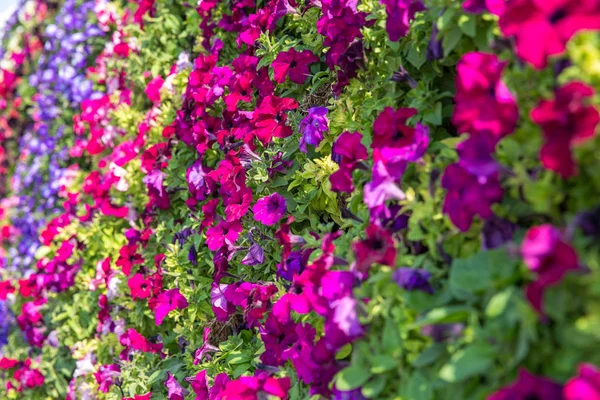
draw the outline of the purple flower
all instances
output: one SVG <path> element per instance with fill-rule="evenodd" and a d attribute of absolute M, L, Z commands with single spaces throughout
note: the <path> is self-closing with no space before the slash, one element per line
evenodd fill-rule
<path fill-rule="evenodd" d="M 481 13 L 487 11 L 486 0 L 467 0 L 463 2 L 462 6 L 464 10 L 469 12 L 472 13 Z"/>
<path fill-rule="evenodd" d="M 242 264 L 247 265 L 258 265 L 264 263 L 264 251 L 262 247 L 254 242 L 251 246 L 247 254 L 242 261 Z"/>
<path fill-rule="evenodd" d="M 464 329 L 464 325 L 459 323 L 450 323 L 446 324 L 442 324 L 426 325 L 422 327 L 421 332 L 423 335 L 431 337 L 435 342 L 443 342 L 449 340 L 453 340 L 458 338 L 461 336 Z"/>
<path fill-rule="evenodd" d="M 299 123 L 299 131 L 302 135 L 300 142 L 300 150 L 307 153 L 306 145 L 307 143 L 315 147 L 317 147 L 323 139 L 323 134 L 328 131 L 328 124 L 329 122 L 327 117 L 328 109 L 324 107 L 314 107 L 310 108 L 307 116 Z"/>
<path fill-rule="evenodd" d="M 284 215 L 286 211 L 286 202 L 284 197 L 277 193 L 271 195 L 258 200 L 252 209 L 254 213 L 254 219 L 266 225 L 271 226 L 277 223 Z"/>
<path fill-rule="evenodd" d="M 480 135 L 470 135 L 468 139 L 458 144 L 457 150 L 460 160 L 459 165 L 472 174 L 478 176 L 488 176 L 498 171 L 498 164 L 492 156 L 495 150 L 496 143 L 496 139 L 490 135 L 482 134 Z"/>
<path fill-rule="evenodd" d="M 484 250 L 497 248 L 512 240 L 517 227 L 513 222 L 494 216 L 485 221 L 481 234 L 482 236 L 482 247 Z"/>
<path fill-rule="evenodd" d="M 410 291 L 419 290 L 432 294 L 434 291 L 429 282 L 430 276 L 431 276 L 429 272 L 423 269 L 416 269 L 405 267 L 401 267 L 395 271 L 392 277 L 400 287 Z"/>

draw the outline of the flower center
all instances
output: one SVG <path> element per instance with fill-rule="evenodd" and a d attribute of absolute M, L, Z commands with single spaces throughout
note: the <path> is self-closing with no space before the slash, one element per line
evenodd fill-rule
<path fill-rule="evenodd" d="M 549 20 L 551 24 L 555 24 L 567 16 L 567 14 L 565 10 L 563 9 L 558 9 L 550 16 Z"/>

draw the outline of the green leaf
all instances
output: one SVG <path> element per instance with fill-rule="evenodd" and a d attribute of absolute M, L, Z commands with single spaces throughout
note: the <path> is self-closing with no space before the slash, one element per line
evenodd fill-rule
<path fill-rule="evenodd" d="M 446 353 L 446 345 L 439 343 L 435 343 L 429 347 L 418 356 L 412 363 L 415 368 L 421 368 L 431 364 L 440 358 L 444 354 Z"/>
<path fill-rule="evenodd" d="M 489 301 L 485 311 L 487 318 L 494 318 L 502 314 L 506 309 L 514 292 L 514 290 L 511 286 L 503 291 L 496 294 Z"/>
<path fill-rule="evenodd" d="M 393 369 L 398 367 L 398 361 L 392 357 L 388 355 L 375 355 L 371 361 L 373 365 L 371 368 L 371 372 L 374 374 L 379 374 Z"/>
<path fill-rule="evenodd" d="M 385 387 L 387 380 L 386 375 L 379 375 L 362 386 L 362 391 L 361 389 L 363 395 L 368 398 L 376 398 L 382 392 Z"/>
<path fill-rule="evenodd" d="M 452 305 L 441 307 L 431 310 L 413 324 L 413 328 L 418 328 L 426 325 L 444 323 L 448 323 L 464 321 L 468 318 L 469 314 L 475 311 L 472 307 L 464 305 Z"/>
<path fill-rule="evenodd" d="M 166 376 L 166 374 L 164 370 L 158 370 L 153 373 L 152 373 L 148 379 L 147 385 L 150 386 L 157 382 L 165 380 Z"/>
<path fill-rule="evenodd" d="M 454 26 L 444 37 L 442 41 L 442 45 L 444 49 L 444 55 L 447 56 L 449 55 L 459 42 L 463 34 L 461 30 L 458 26 Z"/>
<path fill-rule="evenodd" d="M 464 349 L 457 351 L 451 358 L 449 362 L 442 367 L 439 373 L 440 378 L 451 383 L 463 381 L 488 369 L 494 361 L 495 349 L 489 344 L 482 343 L 472 345 Z"/>
<path fill-rule="evenodd" d="M 472 38 L 476 37 L 476 20 L 474 14 L 464 14 L 460 16 L 458 21 L 458 25 L 464 34 Z"/>
<path fill-rule="evenodd" d="M 336 386 L 339 390 L 346 391 L 352 390 L 361 387 L 371 376 L 365 365 L 354 364 L 340 371 L 336 376 Z"/>

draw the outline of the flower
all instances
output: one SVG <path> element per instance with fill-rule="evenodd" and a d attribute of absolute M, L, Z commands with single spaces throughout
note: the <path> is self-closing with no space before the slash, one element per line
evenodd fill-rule
<path fill-rule="evenodd" d="M 181 386 L 170 372 L 166 372 L 168 377 L 164 384 L 167 388 L 168 392 L 168 400 L 184 400 L 185 396 L 189 395 L 189 391 Z"/>
<path fill-rule="evenodd" d="M 208 342 L 210 336 L 210 332 L 211 332 L 210 328 L 204 328 L 203 335 L 203 342 L 204 342 L 200 348 L 195 351 L 193 364 L 196 365 L 204 360 L 202 359 L 206 356 L 211 361 L 212 357 L 206 353 L 211 352 L 219 351 L 219 348 L 212 345 Z"/>
<path fill-rule="evenodd" d="M 130 328 L 118 338 L 121 345 L 125 347 L 121 358 L 126 360 L 131 350 L 135 350 L 143 352 L 156 353 L 162 354 L 163 343 L 153 343 L 151 342 L 133 328 Z"/>
<path fill-rule="evenodd" d="M 8 295 L 11 294 L 15 292 L 15 288 L 14 288 L 9 280 L 5 280 L 7 281 L 0 281 L 0 300 L 2 301 L 6 300 Z"/>
<path fill-rule="evenodd" d="M 419 290 L 432 294 L 434 291 L 429 281 L 431 276 L 428 270 L 420 269 L 416 268 L 416 269 L 405 267 L 401 267 L 394 272 L 392 277 L 400 287 L 410 291 Z"/>
<path fill-rule="evenodd" d="M 110 386 L 114 384 L 116 378 L 120 376 L 121 371 L 119 366 L 115 364 L 109 364 L 100 366 L 99 370 L 93 374 L 96 380 L 99 385 L 99 391 L 106 393 L 110 390 Z"/>
<path fill-rule="evenodd" d="M 556 90 L 554 100 L 542 100 L 531 113 L 532 120 L 541 127 L 545 138 L 545 142 L 540 151 L 540 157 L 543 167 L 557 172 L 564 178 L 571 177 L 578 172 L 570 150 L 574 145 L 579 144 L 593 137 L 600 120 L 600 114 L 594 106 L 585 102 L 595 94 L 593 88 L 579 82 L 572 82 Z"/>
<path fill-rule="evenodd" d="M 452 121 L 460 133 L 483 134 L 491 135 L 497 140 L 513 132 L 516 126 L 519 115 L 517 105 L 511 93 L 500 78 L 507 62 L 500 62 L 496 55 L 476 52 L 464 54 L 457 66 L 455 105 Z"/>
<path fill-rule="evenodd" d="M 176 309 L 183 309 L 187 307 L 188 303 L 185 297 L 180 293 L 179 289 L 175 288 L 163 292 L 158 296 L 156 306 L 154 310 L 155 316 L 155 321 L 157 326 L 161 324 L 166 316 L 172 311 Z"/>
<path fill-rule="evenodd" d="M 548 57 L 563 54 L 567 43 L 574 34 L 582 30 L 600 30 L 600 4 L 595 0 L 562 0 L 558 1 L 514 0 L 506 3 L 505 8 L 500 15 L 499 24 L 501 31 L 507 37 L 515 37 L 516 51 L 518 56 L 538 69 L 544 68 L 547 64 Z"/>
<path fill-rule="evenodd" d="M 152 392 L 148 392 L 148 393 L 140 395 L 134 395 L 134 397 L 127 397 L 122 400 L 151 400 Z"/>
<path fill-rule="evenodd" d="M 268 226 L 271 226 L 275 224 L 285 215 L 286 209 L 286 203 L 285 198 L 278 193 L 273 193 L 272 195 L 264 197 L 258 200 L 252 208 L 254 215 L 254 219 Z"/>
<path fill-rule="evenodd" d="M 259 106 L 254 112 L 252 118 L 252 122 L 255 128 L 255 135 L 262 143 L 265 146 L 270 143 L 273 137 L 282 138 L 291 136 L 293 132 L 291 127 L 286 125 L 287 117 L 286 111 L 294 110 L 298 107 L 298 103 L 293 98 L 281 98 L 274 96 L 265 96 L 260 102 Z"/>
<path fill-rule="evenodd" d="M 251 246 L 247 254 L 242 261 L 242 264 L 247 265 L 261 265 L 264 261 L 264 251 L 262 247 L 256 243 L 251 245 Z"/>
<path fill-rule="evenodd" d="M 340 169 L 334 173 L 329 177 L 332 187 L 332 191 L 337 192 L 350 192 L 354 190 L 352 179 L 352 172 L 356 167 L 358 162 L 362 160 L 366 160 L 368 156 L 365 146 L 361 144 L 362 135 L 357 132 L 343 132 L 333 145 L 331 158 L 340 165 Z"/>
<path fill-rule="evenodd" d="M 536 274 L 536 279 L 525 288 L 526 296 L 534 308 L 541 314 L 543 314 L 543 297 L 545 289 L 558 283 L 568 271 L 579 269 L 578 257 L 572 246 L 562 240 L 560 231 L 549 223 L 531 228 L 527 231 L 525 236 L 521 245 L 521 254 L 527 267 Z"/>
<path fill-rule="evenodd" d="M 291 81 L 297 84 L 304 84 L 310 73 L 308 66 L 313 63 L 319 61 L 319 58 L 313 54 L 310 50 L 304 50 L 300 52 L 296 51 L 295 48 L 291 48 L 288 52 L 280 52 L 272 64 L 274 72 L 274 80 L 278 83 L 284 83 L 286 78 L 288 75 Z"/>
<path fill-rule="evenodd" d="M 206 244 L 210 251 L 218 251 L 222 246 L 235 243 L 239 235 L 243 228 L 239 220 L 231 222 L 221 221 L 216 226 L 209 228 L 206 232 Z"/>
<path fill-rule="evenodd" d="M 498 172 L 486 177 L 478 177 L 471 174 L 457 163 L 448 166 L 445 171 L 441 183 L 443 188 L 447 189 L 443 207 L 443 212 L 449 215 L 451 220 L 457 228 L 464 232 L 469 229 L 475 216 L 478 215 L 484 219 L 492 217 L 493 213 L 491 209 L 492 204 L 500 201 L 503 196 L 503 190 L 500 184 Z"/>
<path fill-rule="evenodd" d="M 413 20 L 416 13 L 425 9 L 424 3 L 420 0 L 381 0 L 381 3 L 385 5 L 387 14 L 388 16 L 386 22 L 386 30 L 391 41 L 397 41 L 408 34 L 410 26 L 410 22 Z"/>
<path fill-rule="evenodd" d="M 512 384 L 488 396 L 487 400 L 525 400 L 532 399 L 555 400 L 562 400 L 562 386 L 546 378 L 537 376 L 530 374 L 526 369 L 520 369 L 518 379 Z"/>
<path fill-rule="evenodd" d="M 146 87 L 145 92 L 149 99 L 153 103 L 159 103 L 161 99 L 160 94 L 160 90 L 164 83 L 162 76 L 158 75 L 150 81 Z"/>
<path fill-rule="evenodd" d="M 136 273 L 135 275 L 128 279 L 128 284 L 131 293 L 132 299 L 144 299 L 150 297 L 152 292 L 151 282 L 149 279 L 145 279 L 141 273 Z"/>
<path fill-rule="evenodd" d="M 396 251 L 393 238 L 387 230 L 375 224 L 370 224 L 366 230 L 367 238 L 353 243 L 352 246 L 355 256 L 355 263 L 354 268 L 362 277 L 366 277 L 371 266 L 375 263 L 391 266 L 395 266 Z"/>
<path fill-rule="evenodd" d="M 566 383 L 563 390 L 564 400 L 600 400 L 600 371 L 594 366 L 590 364 L 581 364 L 578 369 L 578 376 L 571 379 Z"/>
<path fill-rule="evenodd" d="M 486 0 L 465 0 L 462 4 L 462 8 L 466 11 L 477 14 L 480 13 L 487 11 Z"/>
<path fill-rule="evenodd" d="M 307 152 L 306 145 L 307 144 L 317 147 L 323 139 L 324 133 L 328 131 L 328 127 L 329 121 L 327 117 L 328 109 L 325 107 L 311 107 L 308 111 L 308 115 L 304 118 L 302 120 L 299 125 L 299 131 L 302 135 L 299 146 L 300 150 L 306 153 Z"/>
<path fill-rule="evenodd" d="M 251 400 L 261 398 L 266 398 L 270 395 L 282 399 L 287 399 L 287 395 L 291 384 L 289 377 L 279 378 L 274 378 L 270 377 L 265 373 L 257 372 L 255 376 L 243 376 L 233 381 L 228 382 L 222 392 L 221 398 L 228 399 Z"/>

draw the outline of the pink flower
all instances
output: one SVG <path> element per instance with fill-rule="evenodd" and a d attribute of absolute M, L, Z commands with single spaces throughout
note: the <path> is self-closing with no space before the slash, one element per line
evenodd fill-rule
<path fill-rule="evenodd" d="M 148 392 L 148 393 L 140 395 L 134 395 L 134 397 L 127 397 L 122 400 L 151 400 L 152 392 Z"/>
<path fill-rule="evenodd" d="M 231 400 L 253 400 L 261 398 L 267 398 L 269 394 L 283 400 L 287 399 L 287 394 L 290 388 L 291 383 L 289 377 L 281 378 L 273 378 L 264 373 L 257 372 L 255 376 L 243 376 L 236 380 L 227 383 L 222 393 L 221 398 Z"/>
<path fill-rule="evenodd" d="M 159 103 L 161 99 L 160 94 L 160 90 L 163 86 L 164 82 L 163 78 L 159 75 L 158 75 L 150 81 L 145 89 L 146 94 L 152 103 Z"/>
<path fill-rule="evenodd" d="M 600 115 L 597 109 L 587 101 L 595 94 L 593 88 L 579 82 L 572 82 L 556 90 L 554 100 L 542 100 L 532 112 L 531 117 L 534 122 L 541 126 L 545 138 L 545 142 L 540 151 L 540 159 L 545 168 L 558 172 L 564 178 L 571 177 L 578 172 L 570 150 L 574 145 L 584 142 L 594 136 L 597 126 L 600 121 Z"/>
<path fill-rule="evenodd" d="M 500 15 L 499 25 L 502 32 L 505 36 L 515 38 L 517 55 L 538 69 L 544 68 L 547 64 L 548 57 L 563 54 L 567 43 L 574 34 L 582 30 L 600 30 L 600 3 L 596 0 L 513 0 L 506 3 L 506 8 Z"/>
<path fill-rule="evenodd" d="M 512 95 L 500 78 L 507 62 L 500 62 L 496 55 L 476 52 L 464 54 L 457 66 L 455 105 L 452 121 L 460 133 L 483 134 L 491 135 L 497 140 L 513 132 L 516 126 L 519 115 L 517 105 Z"/>
<path fill-rule="evenodd" d="M 211 361 L 212 357 L 206 353 L 211 352 L 219 351 L 219 348 L 212 345 L 208 342 L 210 336 L 210 332 L 211 332 L 210 328 L 204 328 L 203 335 L 203 342 L 204 342 L 200 348 L 195 351 L 194 359 L 193 364 L 196 365 L 202 362 L 205 355 Z"/>
<path fill-rule="evenodd" d="M 168 390 L 168 400 L 184 400 L 185 396 L 189 395 L 189 391 L 181 386 L 170 372 L 167 372 L 168 378 L 164 383 Z"/>
<path fill-rule="evenodd" d="M 293 110 L 298 107 L 298 103 L 293 98 L 281 98 L 274 96 L 268 96 L 263 98 L 258 107 L 253 113 L 252 122 L 255 128 L 255 135 L 262 143 L 265 146 L 270 143 L 273 137 L 282 138 L 288 137 L 292 135 L 292 128 L 286 125 L 287 117 L 286 111 Z"/>
<path fill-rule="evenodd" d="M 280 52 L 272 64 L 274 72 L 274 80 L 278 83 L 284 83 L 286 78 L 288 75 L 291 81 L 297 84 L 304 84 L 310 73 L 309 69 L 309 65 L 318 61 L 320 59 L 309 50 L 304 50 L 300 52 L 296 51 L 295 48 L 291 48 L 288 52 Z"/>
<path fill-rule="evenodd" d="M 130 245 L 125 245 L 120 249 L 119 253 L 119 257 L 116 262 L 116 265 L 121 267 L 123 272 L 126 276 L 130 276 L 132 267 L 136 265 L 143 264 L 144 260 L 141 255 L 137 254 L 138 244 L 134 244 Z"/>
<path fill-rule="evenodd" d="M 563 400 L 561 385 L 544 377 L 540 377 L 530 374 L 526 369 L 520 369 L 518 379 L 512 384 L 488 396 L 487 400 L 525 400 L 532 399 L 555 400 Z"/>
<path fill-rule="evenodd" d="M 579 375 L 571 379 L 566 383 L 563 390 L 564 400 L 600 400 L 600 371 L 594 366 L 590 364 L 581 364 L 578 369 Z"/>
<path fill-rule="evenodd" d="M 388 16 L 386 22 L 386 30 L 391 41 L 397 41 L 408 34 L 410 26 L 410 22 L 414 19 L 416 12 L 422 11 L 426 8 L 421 0 L 381 0 L 381 3 L 386 6 L 386 11 Z"/>
<path fill-rule="evenodd" d="M 254 212 L 254 219 L 270 227 L 275 224 L 285 215 L 286 209 L 286 203 L 285 198 L 278 193 L 273 194 L 262 198 L 258 200 L 251 210 Z"/>
<path fill-rule="evenodd" d="M 176 309 L 183 309 L 187 307 L 188 303 L 186 299 L 180 292 L 178 288 L 174 288 L 163 292 L 158 296 L 156 304 L 154 311 L 155 315 L 155 321 L 157 326 L 161 324 L 166 316 L 172 311 Z"/>
<path fill-rule="evenodd" d="M 134 276 L 128 279 L 128 284 L 131 293 L 132 299 L 144 299 L 150 297 L 152 292 L 151 281 L 144 278 L 143 274 L 137 272 Z"/>
<path fill-rule="evenodd" d="M 535 273 L 536 277 L 535 281 L 526 287 L 526 296 L 534 308 L 541 314 L 543 314 L 543 298 L 545 289 L 558 283 L 568 271 L 579 269 L 578 257 L 574 249 L 567 243 L 562 240 L 560 231 L 551 225 L 546 224 L 531 228 L 527 232 L 521 246 L 521 253 L 525 263 L 531 271 Z"/>
<path fill-rule="evenodd" d="M 366 160 L 368 156 L 365 146 L 361 144 L 362 135 L 357 132 L 343 132 L 333 145 L 332 150 L 332 159 L 340 166 L 339 170 L 330 176 L 330 180 L 332 187 L 332 191 L 351 192 L 354 190 L 352 179 L 352 173 L 359 161 Z"/>
<path fill-rule="evenodd" d="M 243 228 L 239 220 L 231 222 L 221 221 L 215 226 L 208 229 L 206 233 L 206 243 L 210 251 L 218 251 L 222 246 L 235 243 L 238 237 Z"/>
<path fill-rule="evenodd" d="M 163 343 L 153 343 L 148 340 L 142 335 L 133 328 L 130 328 L 118 338 L 121 345 L 125 347 L 125 349 L 121 355 L 121 359 L 127 359 L 129 354 L 133 350 L 151 353 L 158 353 L 162 355 Z"/>
<path fill-rule="evenodd" d="M 355 269 L 363 278 L 368 276 L 368 272 L 371 266 L 375 263 L 391 266 L 395 266 L 396 253 L 395 244 L 393 238 L 386 229 L 374 224 L 370 224 L 366 230 L 367 238 L 353 243 L 352 246 L 355 256 Z"/>
<path fill-rule="evenodd" d="M 121 371 L 119 366 L 115 364 L 108 365 L 102 365 L 97 372 L 93 373 L 96 381 L 99 385 L 99 390 L 104 393 L 108 393 L 116 378 L 120 376 Z"/>

